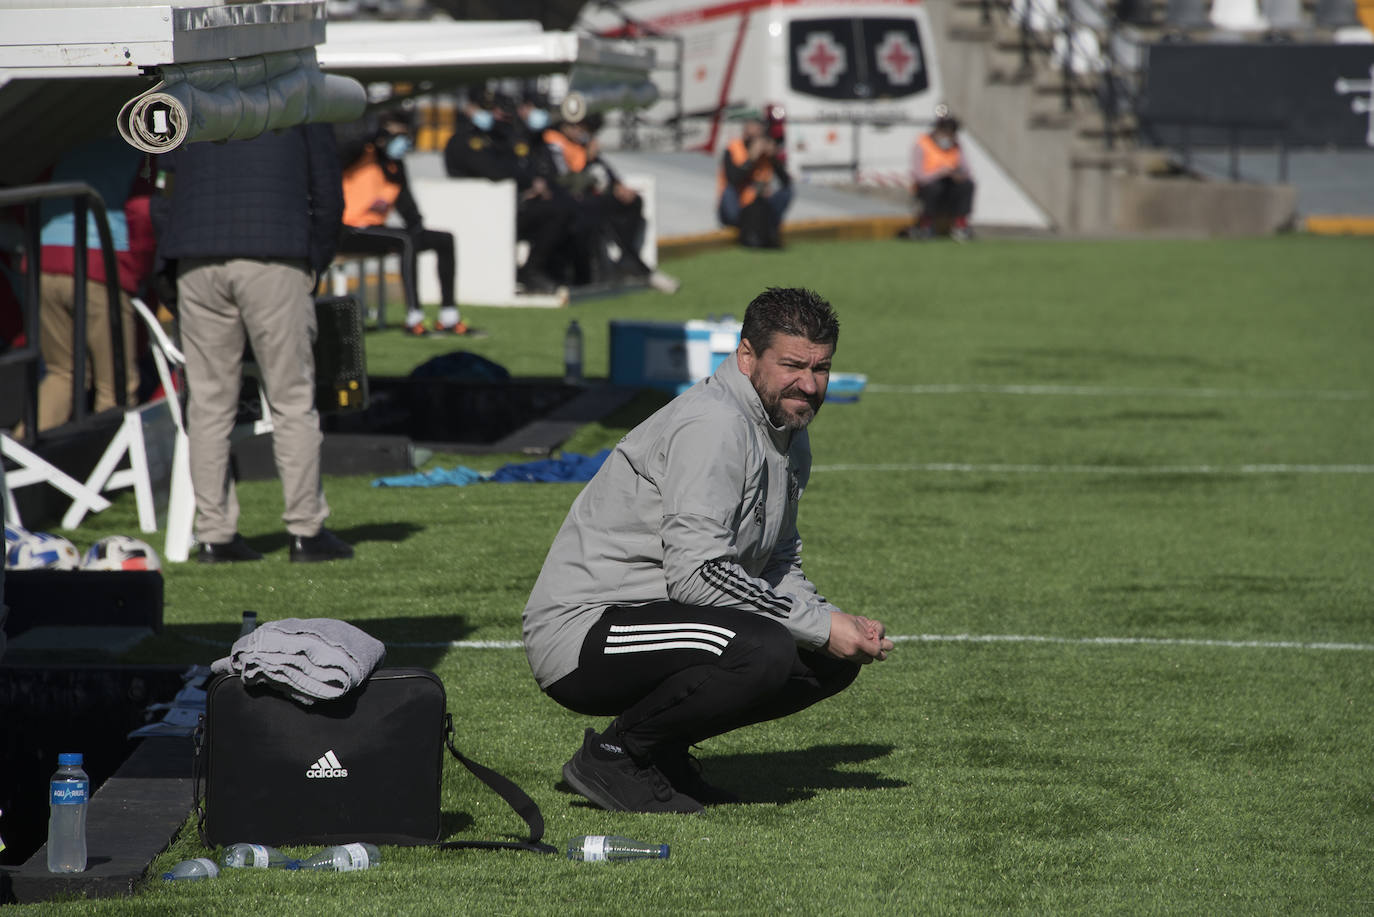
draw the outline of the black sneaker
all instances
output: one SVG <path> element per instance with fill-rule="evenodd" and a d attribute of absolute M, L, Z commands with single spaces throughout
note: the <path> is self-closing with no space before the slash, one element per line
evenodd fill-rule
<path fill-rule="evenodd" d="M 601 738 L 593 729 L 586 729 L 583 747 L 563 766 L 564 780 L 579 793 L 605 810 L 653 813 L 675 813 L 692 814 L 701 812 L 703 807 L 698 801 L 675 790 L 664 775 L 654 766 L 641 766 L 626 754 L 613 755 L 609 761 L 592 750 Z"/>
<path fill-rule="evenodd" d="M 229 542 L 215 543 L 202 542 L 198 544 L 197 557 L 198 562 L 203 564 L 244 562 L 262 560 L 263 555 L 250 547 L 237 532 Z"/>
<path fill-rule="evenodd" d="M 315 536 L 304 536 L 294 535 L 290 537 L 290 561 L 295 562 L 319 562 L 353 558 L 354 549 L 327 529 L 321 528 Z"/>
<path fill-rule="evenodd" d="M 658 752 L 654 756 L 654 765 L 667 778 L 673 789 L 706 805 L 727 805 L 741 803 L 741 798 L 732 792 L 709 783 L 704 779 L 700 762 L 684 748 Z"/>

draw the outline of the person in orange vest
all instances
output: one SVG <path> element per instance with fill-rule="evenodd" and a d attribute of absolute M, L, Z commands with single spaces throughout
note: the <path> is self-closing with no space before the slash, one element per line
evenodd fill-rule
<path fill-rule="evenodd" d="M 648 266 L 639 255 L 647 227 L 640 194 L 625 184 L 601 155 L 597 132 L 602 125 L 601 115 L 593 112 L 580 122 L 560 121 L 542 133 L 558 174 L 558 182 L 576 200 L 578 217 L 573 232 L 582 244 L 574 261 L 574 280 L 578 285 L 595 280 L 613 281 L 639 278 L 661 292 L 676 292 L 678 280 Z M 606 242 L 613 242 L 621 255 L 612 261 Z"/>
<path fill-rule="evenodd" d="M 402 111 L 386 111 L 366 133 L 369 137 L 353 157 L 344 152 L 343 188 L 344 202 L 343 228 L 338 250 L 341 254 L 400 254 L 403 287 L 407 308 L 405 327 L 413 335 L 440 334 L 474 335 L 479 333 L 462 321 L 456 301 L 456 254 L 453 234 L 427 228 L 409 187 L 404 157 L 411 147 L 410 121 Z M 434 251 L 437 257 L 441 296 L 439 313 L 432 329 L 426 329 L 418 297 L 416 273 L 418 252 Z M 400 216 L 405 228 L 385 225 L 393 210 Z"/>
<path fill-rule="evenodd" d="M 745 122 L 741 136 L 731 141 L 724 151 L 718 173 L 718 218 L 722 225 L 740 227 L 740 243 L 747 246 L 774 247 L 779 243 L 779 230 L 784 213 L 790 205 L 793 194 L 791 178 L 786 169 L 782 146 L 782 121 L 770 116 L 769 121 L 755 117 Z M 765 207 L 766 226 L 756 228 L 748 215 L 748 207 L 760 200 Z"/>
<path fill-rule="evenodd" d="M 913 194 L 919 204 L 919 214 L 915 226 L 915 237 L 928 238 L 933 234 L 937 219 L 950 220 L 950 238 L 964 242 L 971 237 L 968 220 L 972 207 L 975 185 L 966 159 L 958 141 L 959 122 L 943 104 L 936 108 L 936 120 L 931 131 L 918 137 L 912 152 Z"/>

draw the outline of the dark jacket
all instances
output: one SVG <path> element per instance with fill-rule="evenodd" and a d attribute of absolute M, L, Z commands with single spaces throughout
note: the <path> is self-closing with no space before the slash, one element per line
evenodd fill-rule
<path fill-rule="evenodd" d="M 189 144 L 160 159 L 162 194 L 155 200 L 154 217 L 158 229 L 159 257 L 166 261 L 188 258 L 306 259 L 316 273 L 322 272 L 333 259 L 340 229 L 343 206 L 340 169 L 333 132 L 328 125 L 312 124 L 264 134 L 252 140 Z"/>
<path fill-rule="evenodd" d="M 476 177 L 495 181 L 516 177 L 513 156 L 489 133 L 478 128 L 462 113 L 455 118 L 455 130 L 445 147 L 444 158 L 447 175 L 453 178 Z"/>

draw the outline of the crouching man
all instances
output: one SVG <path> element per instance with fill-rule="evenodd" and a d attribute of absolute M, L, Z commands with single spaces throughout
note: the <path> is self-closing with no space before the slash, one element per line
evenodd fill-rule
<path fill-rule="evenodd" d="M 582 746 L 562 768 L 566 783 L 603 809 L 642 812 L 699 812 L 703 805 L 738 801 L 734 795 L 705 781 L 688 752 L 689 746 L 731 730 L 795 713 L 848 687 L 863 664 L 884 659 L 893 646 L 880 622 L 842 612 L 823 598 L 802 571 L 796 518 L 812 464 L 806 428 L 824 401 L 839 326 L 830 304 L 806 289 L 768 289 L 747 306 L 739 349 L 710 377 L 682 394 L 626 435 L 576 500 L 550 549 L 523 615 L 524 643 L 534 675 L 545 694 L 579 714 L 615 717 L 602 732 L 587 729 Z"/>

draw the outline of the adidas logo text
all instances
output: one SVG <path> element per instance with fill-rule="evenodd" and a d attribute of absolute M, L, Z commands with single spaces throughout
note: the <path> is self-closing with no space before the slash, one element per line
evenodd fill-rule
<path fill-rule="evenodd" d="M 332 749 L 308 768 L 305 777 L 310 778 L 340 778 L 348 776 L 348 770 L 344 768 Z"/>

